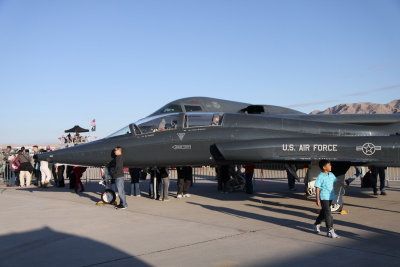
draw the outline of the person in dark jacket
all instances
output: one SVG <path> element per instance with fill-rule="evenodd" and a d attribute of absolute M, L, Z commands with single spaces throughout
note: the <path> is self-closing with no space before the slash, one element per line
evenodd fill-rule
<path fill-rule="evenodd" d="M 82 181 L 81 183 L 81 178 L 84 172 L 86 171 L 86 167 L 82 167 L 74 166 L 73 169 L 75 176 L 76 181 L 75 184 L 75 193 L 78 193 L 78 189 L 80 185 L 81 187 L 81 191 L 79 192 L 83 192 L 84 191 L 84 187 Z"/>
<path fill-rule="evenodd" d="M 218 191 L 220 191 L 222 193 L 229 193 L 229 184 L 228 182 L 230 178 L 229 171 L 229 165 L 218 165 L 216 169 L 218 184 Z"/>
<path fill-rule="evenodd" d="M 142 169 L 140 168 L 129 168 L 129 172 L 131 177 L 131 190 L 130 195 L 132 196 L 140 197 L 140 178 L 142 175 Z"/>
<path fill-rule="evenodd" d="M 19 154 L 15 160 L 15 163 L 19 161 L 20 165 L 18 169 L 20 172 L 19 181 L 20 179 L 20 187 L 25 187 L 23 186 L 29 187 L 31 183 L 31 179 L 33 168 L 32 163 L 31 165 L 32 159 L 26 151 L 24 146 L 21 149 L 21 153 Z M 25 177 L 26 179 L 26 186 L 25 183 Z"/>
<path fill-rule="evenodd" d="M 69 165 L 67 165 L 66 171 L 66 175 L 69 180 L 69 189 L 75 189 L 76 179 L 75 174 L 73 168 L 73 166 Z"/>
<path fill-rule="evenodd" d="M 3 160 L 5 164 L 5 172 L 4 170 L 5 175 L 4 179 L 8 184 L 10 186 L 14 186 L 14 179 L 13 181 L 14 176 L 14 172 L 12 168 L 11 169 L 11 164 L 9 160 L 9 158 L 12 158 L 11 150 L 12 148 L 11 146 L 7 146 L 6 151 L 4 154 Z"/>
<path fill-rule="evenodd" d="M 33 173 L 35 178 L 36 182 L 35 182 L 38 187 L 42 186 L 41 185 L 41 175 L 40 166 L 40 162 L 35 156 L 34 159 L 34 166 L 33 164 L 34 169 Z M 34 146 L 33 147 L 34 155 L 40 154 L 39 153 L 38 146 L 36 145 Z"/>
<path fill-rule="evenodd" d="M 123 165 L 122 148 L 117 146 L 114 150 L 115 156 L 115 169 L 113 170 L 111 174 L 112 176 L 115 180 L 116 187 L 119 195 L 120 200 L 120 204 L 115 208 L 118 209 L 126 209 L 128 206 L 126 200 L 125 192 L 124 187 L 124 170 Z"/>
<path fill-rule="evenodd" d="M 178 180 L 178 187 L 177 198 L 188 197 L 190 197 L 190 194 L 188 194 L 188 190 L 192 182 L 192 178 L 193 176 L 192 171 L 192 167 L 188 166 L 184 166 L 186 167 L 179 167 L 177 168 Z"/>
<path fill-rule="evenodd" d="M 65 186 L 64 177 L 65 165 L 60 164 L 56 163 L 58 164 L 55 164 L 57 177 L 56 186 L 59 187 L 63 187 Z"/>
<path fill-rule="evenodd" d="M 169 196 L 168 198 L 169 190 L 170 181 L 169 176 L 169 172 L 167 168 L 163 167 L 159 168 L 159 176 L 161 180 L 162 185 L 160 195 L 159 201 L 169 201 Z"/>
<path fill-rule="evenodd" d="M 246 165 L 244 166 L 245 170 L 245 176 L 246 184 L 245 189 L 247 194 L 253 194 L 254 190 L 253 189 L 253 182 L 254 170 L 256 166 L 254 165 Z"/>

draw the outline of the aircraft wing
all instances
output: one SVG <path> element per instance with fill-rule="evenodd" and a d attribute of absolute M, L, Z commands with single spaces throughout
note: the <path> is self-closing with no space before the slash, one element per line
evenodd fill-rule
<path fill-rule="evenodd" d="M 334 161 L 345 161 L 356 164 L 367 164 L 379 166 L 400 166 L 400 136 L 364 137 L 316 137 L 285 138 L 264 139 L 250 140 L 220 143 L 216 144 L 211 148 L 211 152 L 216 161 L 241 162 L 254 162 L 252 163 L 271 161 L 288 162 L 304 162 L 317 161 L 323 159 Z"/>

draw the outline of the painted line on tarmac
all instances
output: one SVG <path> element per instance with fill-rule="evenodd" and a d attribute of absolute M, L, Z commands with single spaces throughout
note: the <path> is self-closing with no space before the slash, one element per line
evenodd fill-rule
<path fill-rule="evenodd" d="M 260 229 L 258 230 L 252 230 L 243 232 L 243 230 L 238 232 L 240 232 L 241 233 L 230 235 L 228 235 L 203 241 L 193 243 L 174 247 L 150 252 L 137 255 L 133 256 L 129 256 L 123 257 L 120 258 L 107 261 L 100 262 L 88 265 L 84 265 L 84 267 L 87 267 L 101 265 L 110 263 L 114 263 L 119 261 L 124 260 L 146 256 L 154 254 L 159 253 L 165 252 L 177 249 L 190 247 L 194 246 L 208 243 L 225 239 L 232 238 L 251 233 L 254 233 L 259 231 L 263 231 L 265 229 Z"/>

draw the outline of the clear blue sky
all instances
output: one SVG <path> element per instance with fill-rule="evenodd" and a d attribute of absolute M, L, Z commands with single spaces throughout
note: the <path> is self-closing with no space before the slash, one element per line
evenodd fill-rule
<path fill-rule="evenodd" d="M 0 0 L 0 91 L 1 95 L 0 144 L 55 142 L 65 129 L 77 124 L 87 128 L 94 117 L 97 122 L 98 136 L 102 137 L 149 114 L 169 101 L 187 96 L 207 96 L 259 104 L 271 104 L 292 107 L 304 112 L 326 108 L 340 103 L 369 102 L 384 103 L 400 98 L 400 1 L 389 0 L 329 1 L 242 0 L 154 1 L 99 1 L 60 1 L 12 1 Z"/>

